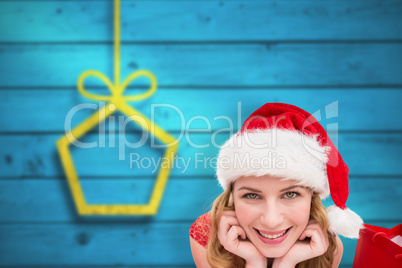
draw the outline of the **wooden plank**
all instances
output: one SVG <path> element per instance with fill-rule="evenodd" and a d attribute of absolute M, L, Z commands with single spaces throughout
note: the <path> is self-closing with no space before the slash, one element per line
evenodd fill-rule
<path fill-rule="evenodd" d="M 44 179 L 10 180 L 4 179 L 0 180 L 0 203 L 1 223 L 22 222 L 51 222 L 55 223 L 66 222 L 75 222 L 78 218 L 80 222 L 135 222 L 149 221 L 153 222 L 166 221 L 193 221 L 200 215 L 210 210 L 211 203 L 222 191 L 214 179 L 198 178 L 191 178 L 181 179 L 173 176 L 168 182 L 157 215 L 151 217 L 133 216 L 120 216 L 116 217 L 110 216 L 79 216 L 72 198 L 70 190 L 65 179 Z M 133 178 L 120 178 L 111 177 L 102 179 L 90 178 L 80 179 L 87 202 L 91 204 L 115 204 L 146 203 L 149 199 L 149 195 L 155 179 Z"/>
<path fill-rule="evenodd" d="M 92 265 L 100 266 L 121 265 L 136 265 L 140 266 L 153 265 L 193 265 L 188 239 L 188 229 L 191 223 L 156 223 L 128 224 L 124 223 L 104 224 L 7 224 L 0 226 L 0 235 L 2 239 L 0 246 L 0 251 L 2 258 L 2 265 L 8 266 L 15 265 L 25 266 L 30 265 L 55 265 L 60 266 L 75 265 L 79 266 Z M 352 265 L 357 240 L 344 239 L 344 254 L 341 265 Z M 374 222 L 370 224 L 388 227 L 395 226 L 398 222 Z M 158 258 L 150 258 L 149 252 L 158 252 Z"/>
<path fill-rule="evenodd" d="M 187 129 L 200 129 L 208 132 L 208 123 L 213 131 L 220 129 L 232 129 L 233 132 L 237 132 L 244 120 L 255 110 L 267 102 L 284 102 L 296 105 L 313 114 L 319 111 L 321 115 L 320 123 L 326 128 L 328 124 L 337 123 L 340 131 L 402 130 L 402 121 L 394 119 L 395 114 L 402 113 L 400 102 L 402 98 L 402 88 L 394 89 L 385 89 L 379 88 L 362 90 L 349 88 L 341 89 L 315 89 L 303 88 L 298 90 L 290 89 L 250 89 L 228 90 L 216 88 L 210 90 L 187 88 L 183 89 L 159 89 L 154 96 L 144 101 L 130 104 L 167 131 L 177 131 Z M 105 104 L 91 101 L 83 97 L 74 89 L 47 90 L 43 89 L 28 89 L 14 90 L 0 90 L 0 98 L 2 102 L 0 113 L 6 116 L 0 117 L 1 132 L 63 132 L 66 118 L 71 118 L 71 127 L 76 126 Z M 333 116 L 325 112 L 326 108 L 335 105 L 338 100 L 338 114 L 334 109 Z M 121 114 L 114 114 L 116 129 Z M 104 127 L 108 129 L 110 122 L 106 122 Z"/>
<path fill-rule="evenodd" d="M 35 178 L 23 180 L 7 179 L 0 180 L 0 210 L 1 216 L 0 223 L 38 223 L 45 222 L 62 223 L 79 221 L 88 223 L 99 222 L 135 222 L 150 221 L 154 222 L 167 221 L 193 221 L 200 215 L 208 211 L 213 201 L 222 191 L 215 179 L 211 178 L 199 178 L 195 177 L 185 178 L 171 177 L 168 182 L 158 213 L 152 217 L 126 216 L 114 217 L 78 216 L 66 180 L 62 179 L 45 179 Z M 402 210 L 399 206 L 402 202 L 402 178 L 360 178 L 352 177 L 349 182 L 350 190 L 347 206 L 361 216 L 364 221 L 386 220 L 402 221 Z M 115 204 L 144 203 L 148 201 L 150 192 L 154 179 L 132 178 L 122 178 L 108 177 L 103 179 L 89 178 L 82 178 L 81 182 L 87 202 L 91 204 L 102 203 Z M 326 199 L 323 204 L 327 207 L 334 204 L 331 199 Z"/>
<path fill-rule="evenodd" d="M 402 9 L 399 1 L 368 1 L 302 1 L 298 2 L 274 1 L 122 1 L 121 10 L 122 40 L 127 41 L 211 41 L 222 40 L 226 41 L 237 40 L 243 41 L 268 40 L 366 40 L 401 39 L 402 20 L 400 16 Z M 0 42 L 27 42 L 70 41 L 112 41 L 113 7 L 111 1 L 0 1 L 0 24 L 10 27 L 1 27 Z"/>
<path fill-rule="evenodd" d="M 402 84 L 402 43 L 358 43 L 283 43 L 267 44 L 263 43 L 249 44 L 137 44 L 123 45 L 121 52 L 121 74 L 122 80 L 137 69 L 147 69 L 155 73 L 161 87 L 189 87 L 194 86 L 212 88 L 216 86 L 231 88 L 261 86 L 289 86 L 293 87 L 328 86 L 393 86 Z M 0 45 L 0 87 L 41 87 L 52 88 L 69 86 L 74 88 L 79 75 L 89 69 L 95 69 L 103 73 L 112 80 L 113 64 L 113 44 L 40 44 Z M 86 82 L 87 86 L 95 85 L 104 86 L 100 81 L 94 78 Z M 134 84 L 146 84 L 142 81 Z"/>
<path fill-rule="evenodd" d="M 121 265 L 119 264 L 118 268 L 198 268 L 194 265 L 196 264 L 188 265 L 174 265 L 176 264 L 170 265 L 160 265 L 162 264 L 156 265 L 127 265 Z M 46 265 L 46 268 L 71 268 L 71 266 L 57 265 L 54 266 Z M 23 265 L 15 265 L 17 266 L 13 266 L 13 268 L 33 268 L 37 266 Z M 74 268 L 90 268 L 94 266 L 88 265 L 74 265 Z M 114 265 L 103 265 L 100 267 L 105 268 L 116 268 L 116 266 Z M 351 268 L 351 266 L 340 266 L 340 268 Z M 7 267 L 5 266 L 4 266 L 0 265 L 0 267 Z"/>
<path fill-rule="evenodd" d="M 154 177 L 157 171 L 158 163 L 163 160 L 163 149 L 157 148 L 149 141 L 139 148 L 130 148 L 138 145 L 141 135 L 135 133 L 127 136 L 115 136 L 120 140 L 121 148 L 116 141 L 114 148 L 106 139 L 105 147 L 101 147 L 102 140 L 95 134 L 85 136 L 85 144 L 92 142 L 98 142 L 98 147 L 90 148 L 83 148 L 71 147 L 71 153 L 75 163 L 77 172 L 81 176 L 103 177 L 108 176 L 143 176 Z M 396 176 L 402 175 L 402 167 L 399 162 L 402 157 L 402 136 L 398 133 L 340 133 L 338 142 L 341 155 L 350 168 L 350 174 L 358 176 Z M 55 144 L 60 135 L 28 135 L 6 135 L 0 136 L 0 163 L 1 177 L 59 177 L 64 175 L 57 152 Z M 215 158 L 218 153 L 218 147 L 224 143 L 229 137 L 229 133 L 222 132 L 214 137 L 209 133 L 191 133 L 181 139 L 178 153 L 171 171 L 172 176 L 214 176 Z M 124 140 L 130 140 L 126 145 Z M 271 159 L 272 165 L 275 159 Z"/>
<path fill-rule="evenodd" d="M 119 268 L 196 268 L 195 264 L 191 265 L 158 265 L 156 266 L 152 265 L 148 265 L 144 266 L 142 265 L 138 266 L 138 265 L 133 266 L 119 265 Z M 46 267 L 49 268 L 71 268 L 71 266 L 55 266 L 57 267 L 47 265 Z M 17 265 L 19 266 L 13 266 L 13 268 L 31 268 L 34 266 Z M 74 265 L 74 268 L 86 268 L 91 267 L 91 266 Z M 339 268 L 352 268 L 352 264 L 348 265 L 340 265 Z M 102 268 L 114 268 L 117 266 L 108 266 L 102 265 Z M 2 267 L 1 264 L 0 267 Z"/>
<path fill-rule="evenodd" d="M 0 236 L 2 240 L 0 247 L 2 265 L 90 265 L 94 266 L 109 265 L 188 265 L 193 264 L 189 245 L 188 230 L 190 223 L 155 223 L 151 222 L 144 223 L 80 224 L 16 224 L 0 226 Z M 150 252 L 158 252 L 158 258 L 150 258 Z"/>
<path fill-rule="evenodd" d="M 118 268 L 198 268 L 194 265 L 196 264 L 188 265 L 174 265 L 176 264 L 170 265 L 160 265 L 162 264 L 156 265 L 121 265 L 119 264 Z M 71 268 L 71 266 L 57 265 L 53 266 L 49 265 L 46 265 L 46 268 Z M 15 265 L 17 266 L 13 266 L 13 268 L 33 268 L 38 266 L 22 265 Z M 74 268 L 90 268 L 94 266 L 88 265 L 74 265 Z M 116 268 L 116 266 L 112 264 L 113 265 L 103 265 L 100 267 L 105 268 Z M 340 266 L 340 268 L 351 268 L 351 266 Z M 7 267 L 5 266 L 4 266 L 0 265 L 0 267 Z"/>

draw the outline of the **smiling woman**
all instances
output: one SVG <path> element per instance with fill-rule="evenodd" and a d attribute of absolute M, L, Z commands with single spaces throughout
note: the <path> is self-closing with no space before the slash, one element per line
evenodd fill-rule
<path fill-rule="evenodd" d="M 347 208 L 345 204 L 348 194 L 348 168 L 323 128 L 314 117 L 297 107 L 286 104 L 274 103 L 265 105 L 252 114 L 244 123 L 240 132 L 231 138 L 222 146 L 217 162 L 217 177 L 224 191 L 214 202 L 211 212 L 199 217 L 190 229 L 190 242 L 194 260 L 198 267 L 283 267 L 316 267 L 321 268 L 338 267 L 342 257 L 343 247 L 337 234 L 356 239 L 363 222 L 359 216 Z M 285 165 L 265 167 L 262 160 L 268 153 L 284 160 Z M 321 199 L 328 197 L 330 193 L 335 205 L 326 210 L 322 204 Z"/>
<path fill-rule="evenodd" d="M 285 255 L 293 244 L 297 241 L 308 224 L 310 216 L 311 191 L 307 188 L 294 185 L 293 181 L 280 180 L 280 179 L 267 175 L 262 177 L 241 177 L 234 183 L 233 192 L 234 203 L 236 208 L 235 212 L 235 216 L 245 232 L 247 237 L 263 255 L 273 258 Z M 264 245 L 272 245 L 269 248 Z"/>

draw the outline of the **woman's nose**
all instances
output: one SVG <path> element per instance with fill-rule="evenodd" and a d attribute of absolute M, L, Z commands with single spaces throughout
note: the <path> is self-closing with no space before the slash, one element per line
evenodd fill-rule
<path fill-rule="evenodd" d="M 284 215 L 281 208 L 277 203 L 273 202 L 267 202 L 266 206 L 265 207 L 261 213 L 261 221 L 264 226 L 270 230 L 268 231 L 274 231 L 284 226 L 281 226 L 284 220 Z"/>

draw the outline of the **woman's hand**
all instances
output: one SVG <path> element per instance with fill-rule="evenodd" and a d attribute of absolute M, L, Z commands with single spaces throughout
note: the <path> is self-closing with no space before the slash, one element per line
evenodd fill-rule
<path fill-rule="evenodd" d="M 295 267 L 295 265 L 303 261 L 319 256 L 323 255 L 327 250 L 329 245 L 328 235 L 323 231 L 318 223 L 314 220 L 310 220 L 306 228 L 302 233 L 298 240 L 290 249 L 284 256 L 275 259 L 273 264 L 273 268 L 290 267 Z"/>
<path fill-rule="evenodd" d="M 223 247 L 228 251 L 246 260 L 246 267 L 267 267 L 267 260 L 258 250 L 247 238 L 244 229 L 240 226 L 235 214 L 235 211 L 223 211 L 221 217 L 219 224 L 218 234 L 218 238 Z"/>

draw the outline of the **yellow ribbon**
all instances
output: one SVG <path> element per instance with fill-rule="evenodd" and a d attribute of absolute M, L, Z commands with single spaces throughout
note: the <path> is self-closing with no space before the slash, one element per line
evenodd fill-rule
<path fill-rule="evenodd" d="M 148 98 L 154 94 L 156 90 L 157 86 L 157 82 L 155 76 L 150 72 L 145 70 L 141 70 L 131 73 L 125 80 L 121 86 L 117 83 L 113 84 L 104 74 L 98 71 L 94 70 L 87 70 L 80 75 L 78 81 L 78 89 L 81 94 L 86 97 L 93 100 L 102 101 L 108 101 L 113 103 L 117 103 L 131 101 L 137 101 L 142 100 Z M 151 86 L 146 92 L 139 94 L 123 96 L 124 91 L 130 82 L 141 76 L 144 76 L 149 78 L 151 82 Z M 90 76 L 96 77 L 103 81 L 110 91 L 112 95 L 104 95 L 94 94 L 87 91 L 84 86 L 84 80 Z"/>
<path fill-rule="evenodd" d="M 178 141 L 168 133 L 156 125 L 138 111 L 126 103 L 129 101 L 139 101 L 150 97 L 156 91 L 157 83 L 155 76 L 150 72 L 145 70 L 141 70 L 131 73 L 120 85 L 120 0 L 115 0 L 114 5 L 114 79 L 114 84 L 101 72 L 94 70 L 87 70 L 80 75 L 77 84 L 79 92 L 84 96 L 90 99 L 100 101 L 108 101 L 116 106 L 108 105 L 100 109 L 63 136 L 57 140 L 57 147 L 78 212 L 82 215 L 155 215 L 160 204 L 166 185 L 178 146 Z M 167 164 L 160 167 L 148 204 L 117 204 L 113 205 L 109 204 L 87 204 L 84 193 L 70 153 L 69 146 L 72 142 L 85 134 L 114 112 L 116 107 L 119 110 L 125 115 L 131 118 L 141 118 L 141 122 L 135 122 L 168 146 L 167 147 L 164 156 Z M 150 88 L 144 93 L 123 96 L 123 93 L 129 83 L 141 76 L 149 77 L 151 83 Z M 84 86 L 85 79 L 91 76 L 95 77 L 103 81 L 110 91 L 112 95 L 104 95 L 94 94 L 87 91 Z"/>
<path fill-rule="evenodd" d="M 120 86 L 120 0 L 115 0 L 114 3 L 114 76 L 115 80 L 113 84 L 107 76 L 100 72 L 95 70 L 88 70 L 84 72 L 79 76 L 77 85 L 80 93 L 87 98 L 99 101 L 108 101 L 118 106 L 119 103 L 130 101 L 139 101 L 150 97 L 155 93 L 157 86 L 157 82 L 155 76 L 149 71 L 145 70 L 141 70 L 131 73 Z M 123 96 L 123 93 L 127 86 L 134 80 L 141 76 L 148 77 L 151 83 L 150 87 L 147 92 L 133 95 Z M 107 86 L 111 93 L 111 95 L 101 95 L 88 92 L 84 87 L 84 80 L 91 76 L 98 78 Z"/>

